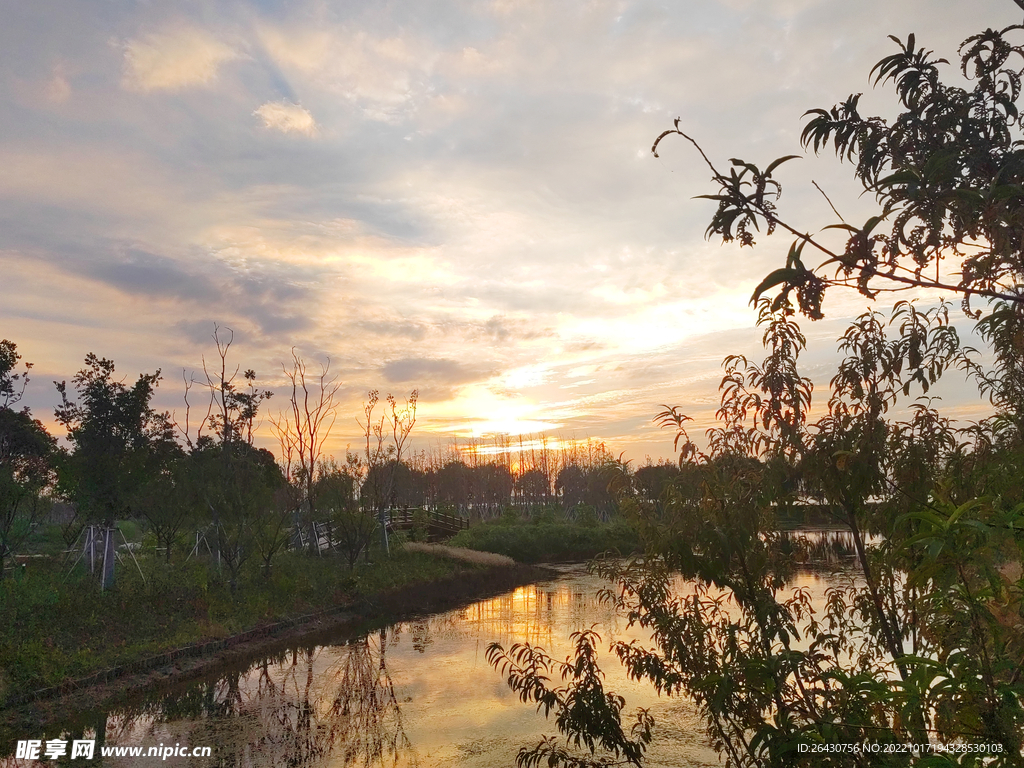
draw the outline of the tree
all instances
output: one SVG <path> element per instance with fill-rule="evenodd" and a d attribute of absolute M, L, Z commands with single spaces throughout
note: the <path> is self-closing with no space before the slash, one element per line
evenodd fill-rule
<path fill-rule="evenodd" d="M 240 571 L 257 550 L 264 558 L 264 572 L 269 573 L 272 559 L 288 540 L 294 506 L 288 505 L 288 497 L 282 498 L 278 493 L 287 484 L 273 454 L 264 449 L 258 449 L 243 441 L 237 441 L 228 449 L 206 438 L 198 443 L 191 455 L 201 496 L 214 519 L 217 561 L 227 569 L 229 585 L 233 594 L 238 589 Z"/>
<path fill-rule="evenodd" d="M 710 738 L 734 766 L 904 765 L 912 756 L 805 752 L 800 745 L 971 740 L 999 746 L 1000 753 L 984 764 L 1018 765 L 1024 726 L 1023 638 L 1019 631 L 1022 586 L 999 573 L 1000 560 L 1024 557 L 1024 508 L 993 497 L 952 504 L 944 487 L 957 440 L 948 423 L 921 402 L 908 421 L 890 422 L 885 415 L 908 387 L 923 387 L 958 360 L 960 350 L 943 308 L 922 314 L 906 304 L 897 307 L 889 324 L 872 311 L 859 318 L 839 343 L 847 355 L 832 381 L 828 415 L 806 426 L 810 403 L 796 364 L 805 343 L 786 309 L 773 313 L 765 300 L 761 314 L 769 356 L 760 364 L 726 358 L 718 425 L 709 430 L 707 453 L 691 442 L 678 409 L 666 409 L 661 420 L 677 429 L 684 475 L 696 473 L 700 483 L 674 483 L 655 501 L 626 474 L 618 484 L 622 512 L 634 523 L 646 548 L 643 557 L 623 565 L 605 563 L 597 569 L 619 583 L 604 596 L 633 623 L 651 631 L 656 645 L 615 642 L 612 647 L 633 678 L 651 682 L 661 694 L 689 696 L 704 715 Z M 632 734 L 621 727 L 622 704 L 611 691 L 587 696 L 578 684 L 554 690 L 546 679 L 551 662 L 538 649 L 521 645 L 489 652 L 522 697 L 552 710 L 571 744 L 592 746 L 599 737 L 612 756 L 594 761 L 549 739 L 520 755 L 520 765 L 605 765 L 618 753 L 639 766 L 646 742 L 642 711 Z M 790 585 L 804 545 L 783 535 L 777 514 L 795 501 L 799 489 L 822 502 L 853 534 L 860 580 L 850 587 L 830 589 L 825 615 L 814 616 L 806 593 Z M 574 679 L 595 679 L 592 647 L 567 665 Z M 906 340 L 917 338 L 921 353 L 912 366 Z M 980 764 L 980 755 L 964 753 L 956 764 Z M 676 574 L 688 582 L 687 590 L 674 589 Z M 955 764 L 933 756 L 932 764 Z"/>
<path fill-rule="evenodd" d="M 556 494 L 560 496 L 564 507 L 567 511 L 578 505 L 586 502 L 588 487 L 587 477 L 585 472 L 579 465 L 571 464 L 562 468 L 556 477 L 555 488 Z"/>
<path fill-rule="evenodd" d="M 468 492 L 474 506 L 474 510 L 477 517 L 481 517 L 486 510 L 492 513 L 498 512 L 510 502 L 514 486 L 514 480 L 511 472 L 508 467 L 500 464 L 488 463 L 469 468 L 467 472 Z"/>
<path fill-rule="evenodd" d="M 66 382 L 55 383 L 63 404 L 55 409 L 56 421 L 66 428 L 71 449 L 60 464 L 59 488 L 74 501 L 85 520 L 102 524 L 105 529 L 103 587 L 110 588 L 113 580 L 113 537 L 111 533 L 116 520 L 131 515 L 141 487 L 162 463 L 177 452 L 169 414 L 156 412 L 150 404 L 161 373 L 140 374 L 132 387 L 114 379 L 114 362 L 91 353 L 85 357 L 85 367 L 72 379 L 78 396 L 77 402 L 70 399 Z"/>
<path fill-rule="evenodd" d="M 212 368 L 203 357 L 203 369 L 205 384 L 210 396 L 206 414 L 199 422 L 195 440 L 191 437 L 189 421 L 191 406 L 188 396 L 192 386 L 198 382 L 194 379 L 185 379 L 185 396 L 186 412 L 184 428 L 178 427 L 190 449 L 203 437 L 203 430 L 207 428 L 213 431 L 221 445 L 229 447 L 238 441 L 252 445 L 255 430 L 260 426 L 257 422 L 260 405 L 274 394 L 270 391 L 257 389 L 256 384 L 256 372 L 252 369 L 246 369 L 242 376 L 246 384 L 243 389 L 236 381 L 240 369 L 239 365 L 232 371 L 227 361 L 234 338 L 233 330 L 215 325 L 213 335 L 219 364 L 215 363 Z M 226 334 L 226 338 L 222 338 L 222 332 Z"/>
<path fill-rule="evenodd" d="M 665 461 L 654 464 L 648 461 L 644 466 L 638 467 L 634 475 L 637 486 L 641 494 L 646 498 L 653 501 L 661 497 L 663 493 L 679 479 L 680 470 L 677 464 Z"/>
<path fill-rule="evenodd" d="M 459 460 L 452 460 L 433 473 L 434 477 L 434 504 L 450 505 L 458 509 L 464 509 L 468 503 L 469 493 L 469 480 L 470 468 L 463 462 Z"/>
<path fill-rule="evenodd" d="M 425 499 L 425 481 L 424 474 L 402 462 L 392 461 L 370 468 L 363 482 L 364 496 L 371 498 L 377 489 L 392 486 L 389 505 L 403 508 L 423 506 Z"/>
<path fill-rule="evenodd" d="M 360 556 L 369 548 L 377 528 L 376 510 L 371 507 L 362 508 L 356 494 L 364 468 L 357 454 L 347 453 L 345 466 L 340 466 L 332 459 L 324 462 L 318 471 L 317 496 L 321 501 L 321 509 L 329 517 L 332 539 L 346 556 L 350 569 L 354 567 Z"/>
<path fill-rule="evenodd" d="M 307 374 L 306 364 L 292 349 L 293 360 L 291 369 L 283 367 L 284 374 L 291 384 L 290 411 L 270 420 L 281 445 L 286 477 L 301 487 L 303 501 L 310 523 L 318 522 L 317 505 L 318 480 L 316 473 L 323 457 L 323 446 L 329 437 L 337 417 L 336 396 L 341 385 L 336 376 L 330 375 L 330 359 L 322 366 L 319 374 Z"/>
<path fill-rule="evenodd" d="M 194 440 L 189 432 L 189 391 L 195 380 L 185 380 L 186 426 L 179 429 L 190 449 L 191 470 L 186 476 L 195 486 L 195 491 L 210 514 L 214 537 L 214 555 L 218 564 L 227 567 L 232 591 L 236 590 L 241 569 L 258 547 L 264 558 L 265 572 L 269 573 L 271 559 L 282 547 L 282 517 L 289 516 L 290 527 L 295 505 L 285 511 L 280 508 L 280 485 L 286 481 L 271 452 L 253 447 L 254 433 L 258 426 L 259 408 L 273 393 L 256 387 L 257 374 L 252 368 L 243 372 L 244 389 L 237 382 L 240 365 L 231 370 L 228 358 L 234 336 L 233 331 L 215 326 L 213 335 L 218 361 L 212 368 L 203 358 L 205 384 L 210 396 L 206 415 L 200 420 Z M 208 428 L 212 434 L 202 434 Z"/>
<path fill-rule="evenodd" d="M 409 436 L 416 422 L 417 390 L 413 390 L 403 407 L 399 407 L 393 395 L 386 396 L 387 408 L 379 419 L 375 419 L 373 413 L 379 401 L 379 391 L 369 391 L 364 411 L 365 423 L 360 423 L 364 430 L 367 477 L 368 482 L 363 485 L 362 494 L 366 504 L 377 511 L 384 551 L 389 551 L 386 523 L 386 510 L 395 504 L 395 480 Z"/>
<path fill-rule="evenodd" d="M 15 343 L 5 339 L 0 342 L 0 579 L 7 559 L 26 538 L 47 505 L 43 494 L 53 482 L 53 455 L 55 451 L 55 440 L 38 420 L 32 419 L 29 409 L 16 410 L 12 407 L 21 399 L 32 364 L 26 363 L 24 372 L 16 372 L 20 357 Z"/>
<path fill-rule="evenodd" d="M 515 491 L 522 504 L 528 506 L 547 503 L 551 492 L 548 476 L 540 469 L 530 469 L 519 475 L 515 481 Z"/>
<path fill-rule="evenodd" d="M 139 512 L 147 521 L 158 545 L 163 547 L 165 552 L 165 562 L 170 563 L 175 545 L 180 543 L 181 535 L 199 520 L 203 504 L 198 492 L 198 485 L 193 475 L 195 469 L 189 457 L 182 455 L 175 457 L 159 468 L 143 483 L 138 493 L 136 506 Z"/>
<path fill-rule="evenodd" d="M 854 176 L 866 192 L 875 196 L 880 210 L 859 228 L 841 219 L 813 236 L 778 213 L 781 186 L 772 174 L 795 154 L 776 159 L 765 168 L 734 158 L 729 173 L 718 171 L 693 139 L 675 125 L 657 138 L 652 149 L 655 155 L 664 137 L 678 134 L 695 145 L 710 169 L 719 192 L 702 196 L 719 202 L 706 234 L 754 246 L 754 233 L 763 227 L 770 236 L 778 227 L 795 237 L 785 265 L 769 274 L 756 289 L 754 299 L 773 287 L 781 287 L 775 301 L 781 306 L 794 292 L 803 313 L 819 319 L 825 290 L 832 285 L 854 287 L 867 297 L 917 286 L 961 294 L 966 311 L 973 295 L 997 299 L 1019 307 L 1024 303 L 1024 212 L 1024 144 L 1021 140 L 1018 105 L 1024 73 L 1024 47 L 1012 41 L 1024 31 L 1022 24 L 970 36 L 960 47 L 962 75 L 974 85 L 970 90 L 941 82 L 941 65 L 949 63 L 917 45 L 913 35 L 904 43 L 893 37 L 900 50 L 880 61 L 872 70 L 876 85 L 892 83 L 902 111 L 894 121 L 860 115 L 858 93 L 830 109 L 812 109 L 800 141 L 816 153 L 831 146 L 840 159 L 855 163 Z M 962 261 L 959 282 L 950 282 L 940 274 L 942 260 Z M 845 233 L 842 247 L 828 245 L 825 229 Z M 810 269 L 803 260 L 816 251 L 824 261 Z"/>

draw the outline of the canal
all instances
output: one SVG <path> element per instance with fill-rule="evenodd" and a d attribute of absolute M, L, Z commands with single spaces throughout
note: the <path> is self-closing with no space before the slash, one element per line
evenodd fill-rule
<path fill-rule="evenodd" d="M 562 565 L 556 577 L 457 609 L 381 628 L 364 635 L 322 635 L 269 657 L 252 659 L 244 665 L 218 669 L 198 679 L 154 691 L 107 710 L 76 713 L 31 738 L 100 739 L 106 747 L 187 749 L 210 747 L 210 757 L 105 757 L 103 765 L 276 766 L 353 766 L 498 768 L 513 765 L 520 747 L 535 745 L 543 736 L 557 734 L 557 728 L 532 706 L 521 703 L 484 657 L 490 642 L 540 644 L 558 659 L 569 655 L 571 632 L 593 626 L 600 635 L 607 688 L 626 696 L 626 717 L 637 707 L 649 708 L 657 725 L 646 763 L 651 767 L 720 766 L 693 706 L 685 699 L 658 697 L 650 687 L 630 681 L 607 648 L 612 640 L 649 639 L 598 598 L 598 591 L 610 585 L 580 565 Z M 803 571 L 791 586 L 806 588 L 814 603 L 823 605 L 825 590 L 840 578 L 832 572 Z"/>

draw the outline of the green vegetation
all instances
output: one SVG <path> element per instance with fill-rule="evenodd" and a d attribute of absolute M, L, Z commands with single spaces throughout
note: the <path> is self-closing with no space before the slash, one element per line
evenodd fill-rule
<path fill-rule="evenodd" d="M 473 565 L 427 554 L 397 550 L 392 556 L 350 569 L 337 557 L 318 558 L 295 552 L 281 554 L 269 579 L 255 563 L 242 571 L 234 595 L 226 579 L 218 579 L 208 565 L 195 560 L 172 566 L 153 556 L 142 557 L 145 582 L 137 570 L 125 568 L 112 589 L 101 591 L 96 580 L 80 571 L 66 580 L 63 570 L 36 561 L 19 576 L 0 581 L 0 613 L 5 619 L 0 626 L 0 705 L 8 697 L 198 642 L 226 637 L 252 628 L 338 606 L 360 606 L 374 597 L 409 585 L 431 582 L 479 568 Z"/>
<path fill-rule="evenodd" d="M 592 521 L 588 524 L 563 520 L 557 522 L 552 514 L 545 518 L 528 521 L 505 517 L 469 528 L 456 535 L 449 543 L 454 546 L 506 555 L 520 562 L 530 563 L 587 560 L 607 551 L 625 555 L 638 551 L 639 540 L 634 530 L 623 520 L 607 523 Z"/>

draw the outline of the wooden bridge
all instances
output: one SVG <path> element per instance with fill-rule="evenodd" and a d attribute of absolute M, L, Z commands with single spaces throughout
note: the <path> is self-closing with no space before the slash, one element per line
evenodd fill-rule
<path fill-rule="evenodd" d="M 450 538 L 460 531 L 469 528 L 468 520 L 438 511 L 419 508 L 405 508 L 403 509 L 393 509 L 388 512 L 388 525 L 394 530 L 411 530 L 418 525 L 425 525 L 429 540 L 441 540 Z"/>

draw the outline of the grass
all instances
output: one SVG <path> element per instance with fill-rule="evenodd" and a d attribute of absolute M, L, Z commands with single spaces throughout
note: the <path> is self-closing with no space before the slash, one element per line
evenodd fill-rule
<path fill-rule="evenodd" d="M 545 520 L 531 523 L 506 518 L 493 522 L 485 523 L 462 531 L 448 542 L 452 546 L 505 555 L 519 562 L 531 563 L 584 560 L 610 550 L 625 554 L 639 550 L 639 542 L 634 531 L 624 522 L 586 524 Z"/>
<path fill-rule="evenodd" d="M 433 554 L 455 560 L 487 567 L 492 566 L 510 566 L 515 564 L 515 560 L 508 556 L 482 551 L 436 544 L 410 542 L 404 545 L 407 552 L 422 552 L 428 554 Z"/>
<path fill-rule="evenodd" d="M 232 595 L 224 579 L 205 564 L 195 561 L 167 566 L 156 557 L 141 557 L 145 581 L 129 560 L 119 571 L 114 589 L 101 593 L 94 579 L 80 571 L 68 577 L 52 562 L 32 563 L 21 576 L 0 580 L 0 699 L 0 705 L 10 697 L 197 642 L 224 637 L 262 625 L 340 605 L 352 605 L 408 585 L 433 582 L 455 574 L 478 570 L 480 566 L 422 552 L 397 550 L 390 558 L 379 557 L 373 565 L 361 564 L 351 571 L 339 559 L 286 552 L 278 557 L 271 576 L 265 579 L 254 562 L 244 574 L 236 594 Z"/>

